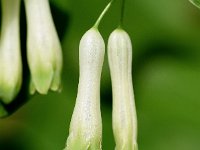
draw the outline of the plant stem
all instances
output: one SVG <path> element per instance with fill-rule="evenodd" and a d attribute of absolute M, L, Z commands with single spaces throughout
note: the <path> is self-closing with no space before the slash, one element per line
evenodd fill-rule
<path fill-rule="evenodd" d="M 98 28 L 99 24 L 104 16 L 106 12 L 107 12 L 114 0 L 111 0 L 104 9 L 98 18 L 93 27 L 96 28 Z"/>
<path fill-rule="evenodd" d="M 125 6 L 125 0 L 121 0 L 121 7 L 120 18 L 119 27 L 120 29 L 123 25 L 124 14 Z"/>

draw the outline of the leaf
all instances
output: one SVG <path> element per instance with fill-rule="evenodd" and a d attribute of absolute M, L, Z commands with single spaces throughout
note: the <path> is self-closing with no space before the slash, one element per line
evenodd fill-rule
<path fill-rule="evenodd" d="M 191 3 L 200 9 L 200 0 L 189 0 Z"/>

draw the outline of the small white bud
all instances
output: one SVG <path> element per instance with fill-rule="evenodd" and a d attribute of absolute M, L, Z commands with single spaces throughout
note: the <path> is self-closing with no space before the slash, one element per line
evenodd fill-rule
<path fill-rule="evenodd" d="M 2 0 L 2 21 L 0 45 L 0 98 L 3 102 L 7 104 L 11 102 L 15 97 L 18 93 L 21 87 L 22 77 L 22 65 L 21 58 L 20 45 L 19 24 L 20 1 L 21 0 Z"/>
<path fill-rule="evenodd" d="M 79 51 L 80 78 L 79 79 L 78 92 L 76 100 L 76 104 L 74 110 L 70 126 L 69 135 L 67 140 L 67 144 L 65 150 L 101 150 L 102 132 L 102 123 L 100 111 L 100 81 L 102 68 L 104 57 L 105 49 L 105 45 L 102 37 L 99 32 L 97 28 L 92 28 L 86 32 L 83 36 L 80 42 Z"/>
<path fill-rule="evenodd" d="M 35 90 L 42 94 L 46 94 L 50 88 L 52 91 L 57 91 L 60 89 L 61 83 L 62 57 L 62 54 L 60 42 L 55 28 L 51 14 L 48 0 L 25 0 L 25 4 L 27 17 L 28 32 L 27 43 L 27 52 L 28 62 L 31 74 L 31 83 L 30 88 L 32 95 L 35 91 Z"/>
<path fill-rule="evenodd" d="M 116 144 L 116 150 L 137 150 L 137 123 L 136 110 L 135 106 L 133 89 L 132 80 L 132 46 L 131 41 L 128 34 L 124 30 L 120 29 L 115 29 L 111 34 L 108 41 L 108 53 L 109 65 L 111 73 L 112 86 L 113 96 L 113 115 L 112 113 L 113 121 L 113 128 L 114 136 Z"/>

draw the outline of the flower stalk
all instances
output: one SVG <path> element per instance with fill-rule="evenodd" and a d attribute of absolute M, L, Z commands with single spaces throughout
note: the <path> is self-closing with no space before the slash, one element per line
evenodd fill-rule
<path fill-rule="evenodd" d="M 123 25 L 124 14 L 125 8 L 125 0 L 121 0 L 121 6 L 120 19 L 119 26 L 122 27 Z"/>
<path fill-rule="evenodd" d="M 20 0 L 2 0 L 2 25 L 1 29 L 0 48 L 0 99 L 6 104 L 8 104 L 15 98 L 19 91 L 21 87 L 22 79 L 22 64 L 21 59 L 20 44 L 19 23 L 20 4 Z"/>
<path fill-rule="evenodd" d="M 98 27 L 102 19 L 106 13 L 108 11 L 114 0 L 111 0 L 104 9 L 98 18 L 93 27 L 95 28 L 99 28 Z"/>
<path fill-rule="evenodd" d="M 200 9 L 200 0 L 189 0 L 193 5 Z"/>

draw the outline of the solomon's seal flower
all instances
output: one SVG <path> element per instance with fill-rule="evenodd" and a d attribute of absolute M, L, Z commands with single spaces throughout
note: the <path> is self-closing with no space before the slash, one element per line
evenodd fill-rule
<path fill-rule="evenodd" d="M 20 4 L 20 0 L 2 0 L 2 25 L 1 29 L 0 50 L 0 98 L 3 102 L 7 104 L 11 102 L 15 97 L 18 93 L 21 87 L 22 77 L 22 66 L 20 49 L 20 45 L 19 24 L 19 20 Z"/>
<path fill-rule="evenodd" d="M 87 149 L 96 150 L 101 150 L 102 130 L 102 126 L 100 110 L 100 83 L 101 73 L 104 57 L 105 49 L 105 45 L 102 37 L 97 29 L 92 28 L 84 34 L 80 42 L 79 51 L 80 78 L 79 79 L 78 92 L 76 102 L 70 126 L 69 135 L 66 146 L 66 150 L 89 150 Z"/>
<path fill-rule="evenodd" d="M 80 75 L 79 79 L 78 92 L 75 106 L 70 125 L 69 134 L 67 141 L 65 150 L 101 150 L 102 132 L 102 122 L 100 108 L 100 82 L 103 63 L 105 50 L 105 44 L 103 39 L 101 35 L 98 30 L 98 26 L 102 18 L 111 5 L 112 0 L 106 7 L 97 20 L 94 26 L 85 33 L 81 39 L 79 47 L 79 57 Z"/>
<path fill-rule="evenodd" d="M 113 128 L 114 136 L 116 144 L 116 150 L 137 150 L 137 121 L 133 90 L 132 79 L 132 46 L 131 41 L 128 34 L 122 29 L 115 29 L 111 34 L 108 41 L 108 53 L 109 65 L 111 73 L 112 86 L 113 96 L 113 115 L 112 113 L 113 121 Z"/>
<path fill-rule="evenodd" d="M 49 89 L 56 91 L 60 90 L 61 82 L 62 59 L 62 54 L 60 42 L 55 28 L 51 14 L 48 0 L 25 0 L 26 13 L 27 17 L 28 32 L 27 39 L 27 52 L 28 62 L 31 74 L 31 78 L 30 91 L 32 95 L 36 91 L 42 94 L 46 94 Z"/>

